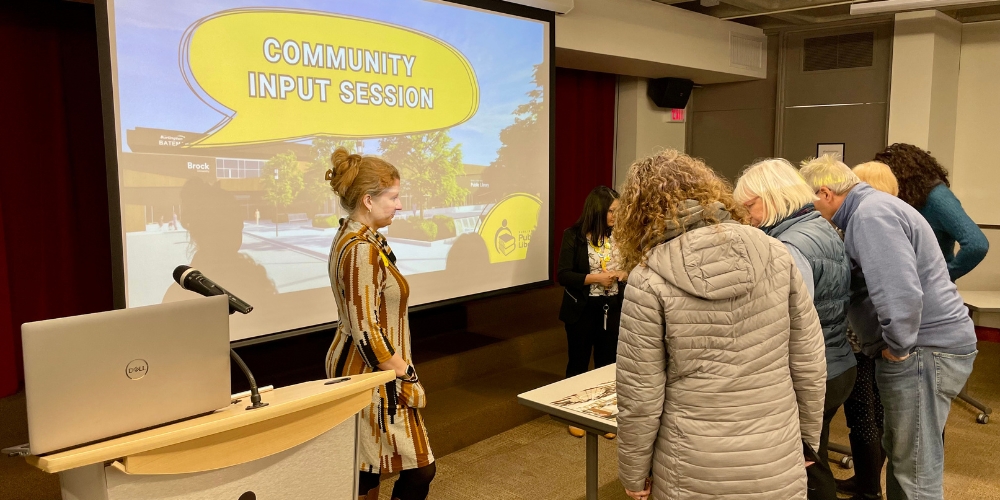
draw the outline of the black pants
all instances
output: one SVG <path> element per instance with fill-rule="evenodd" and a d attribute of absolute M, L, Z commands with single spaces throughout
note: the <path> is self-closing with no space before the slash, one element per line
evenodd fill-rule
<path fill-rule="evenodd" d="M 842 374 L 827 380 L 820 445 L 817 451 L 821 461 L 807 468 L 808 486 L 808 500 L 837 500 L 836 483 L 827 459 L 828 453 L 830 426 L 831 422 L 841 405 L 845 403 L 852 391 L 857 377 L 857 369 L 853 367 Z"/>
<path fill-rule="evenodd" d="M 436 466 L 434 462 L 421 468 L 402 470 L 394 484 L 391 497 L 400 500 L 425 500 L 429 491 L 429 486 L 436 473 Z M 376 473 L 360 472 L 359 477 L 359 497 L 363 497 L 380 485 L 380 475 Z"/>
<path fill-rule="evenodd" d="M 850 431 L 849 438 L 854 465 L 854 481 L 857 493 L 872 495 L 881 495 L 881 474 L 886 457 L 881 445 L 883 432 L 884 412 L 875 378 L 875 360 L 860 353 L 855 353 L 857 364 L 857 380 L 850 396 L 844 404 L 844 409 L 847 425 Z"/>
<path fill-rule="evenodd" d="M 592 296 L 587 298 L 585 311 L 577 322 L 566 325 L 568 349 L 568 361 L 566 373 L 567 378 L 587 372 L 593 354 L 595 369 L 616 362 L 618 335 L 621 316 L 621 299 L 617 297 Z M 607 325 L 605 329 L 604 306 L 608 307 Z"/>

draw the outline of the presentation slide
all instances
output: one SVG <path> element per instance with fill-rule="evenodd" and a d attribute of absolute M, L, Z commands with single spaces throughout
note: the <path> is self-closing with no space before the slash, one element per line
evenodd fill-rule
<path fill-rule="evenodd" d="M 327 270 L 331 243 L 346 212 L 324 178 L 335 147 L 386 159 L 400 170 L 402 209 L 384 232 L 398 260 L 396 265 L 410 283 L 410 307 L 548 280 L 550 187 L 551 23 L 449 2 L 422 0 L 174 0 L 108 0 L 108 10 L 126 299 L 128 308 L 187 299 L 194 295 L 172 282 L 172 270 L 188 264 L 255 307 L 249 315 L 231 317 L 233 341 L 327 323 L 338 319 Z"/>

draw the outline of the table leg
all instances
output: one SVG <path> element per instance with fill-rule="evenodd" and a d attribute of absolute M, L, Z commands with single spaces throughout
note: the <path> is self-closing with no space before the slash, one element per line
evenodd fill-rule
<path fill-rule="evenodd" d="M 588 432 L 586 436 L 586 445 L 587 449 L 586 454 L 586 496 L 587 500 L 597 500 L 598 496 L 598 436 L 594 433 Z"/>

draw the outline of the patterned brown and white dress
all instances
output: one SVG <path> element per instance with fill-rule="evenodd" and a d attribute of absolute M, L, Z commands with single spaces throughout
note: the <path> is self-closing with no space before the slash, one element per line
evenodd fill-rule
<path fill-rule="evenodd" d="M 423 420 L 418 408 L 426 406 L 426 396 L 412 365 L 407 308 L 409 292 L 408 283 L 395 265 L 395 258 L 383 235 L 356 221 L 345 219 L 332 244 L 329 265 L 329 273 L 339 314 L 339 326 L 327 357 L 326 368 L 329 377 L 339 377 L 378 371 L 377 365 L 386 362 L 397 352 L 409 366 L 408 380 L 397 379 L 375 390 L 370 405 L 361 411 L 360 469 L 365 472 L 387 474 L 428 465 L 434 461 Z"/>

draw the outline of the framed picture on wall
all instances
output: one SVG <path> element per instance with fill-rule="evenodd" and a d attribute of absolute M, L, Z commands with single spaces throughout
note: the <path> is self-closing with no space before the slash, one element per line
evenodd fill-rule
<path fill-rule="evenodd" d="M 840 161 L 844 161 L 845 143 L 818 143 L 816 153 L 817 158 L 827 154 L 831 154 Z"/>

